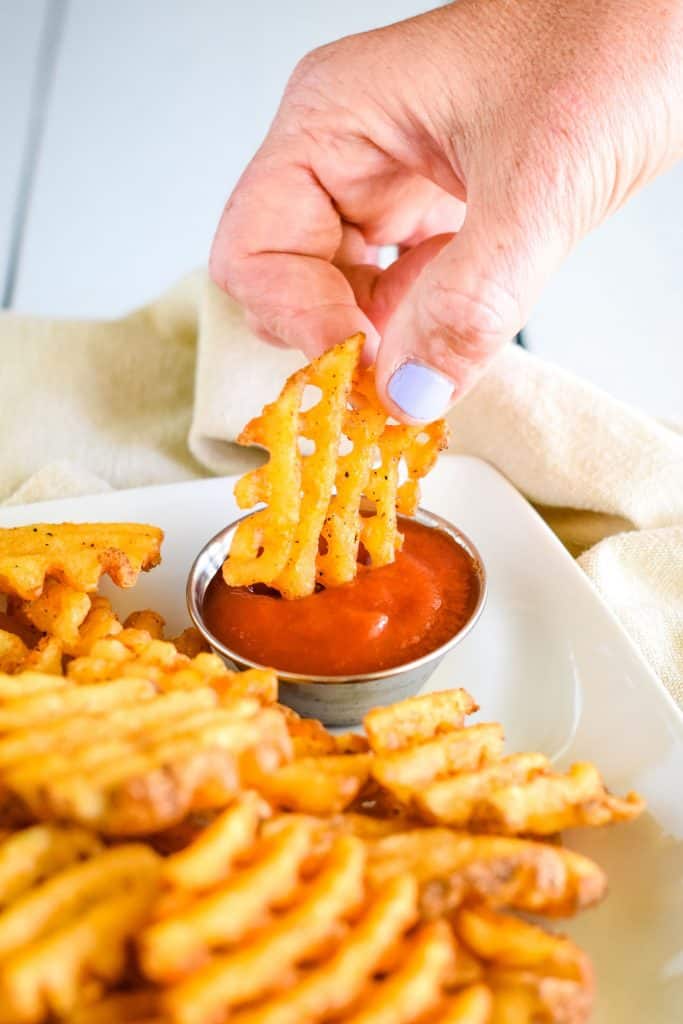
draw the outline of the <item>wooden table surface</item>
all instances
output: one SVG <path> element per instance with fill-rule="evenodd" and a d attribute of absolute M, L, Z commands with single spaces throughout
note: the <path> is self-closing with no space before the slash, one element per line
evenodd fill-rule
<path fill-rule="evenodd" d="M 267 128 L 290 69 L 309 48 L 339 36 L 389 22 L 425 9 L 417 0 L 347 0 L 341 5 L 310 0 L 116 0 L 0 0 L 0 286 L 4 306 L 20 312 L 77 317 L 113 317 L 145 301 L 204 260 L 223 201 Z M 683 168 L 682 163 L 645 190 L 613 219 L 585 240 L 547 287 L 525 333 L 530 348 L 660 417 L 683 420 Z"/>

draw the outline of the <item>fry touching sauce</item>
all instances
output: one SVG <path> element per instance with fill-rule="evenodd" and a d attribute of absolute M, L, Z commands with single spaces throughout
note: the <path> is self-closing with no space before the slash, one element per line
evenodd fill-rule
<path fill-rule="evenodd" d="M 206 623 L 213 635 L 236 653 L 252 661 L 281 670 L 314 675 L 350 675 L 373 672 L 401 665 L 435 650 L 462 629 L 472 615 L 480 594 L 480 580 L 476 565 L 468 552 L 446 533 L 410 520 L 401 520 L 404 544 L 393 563 L 373 569 L 361 566 L 354 581 L 295 600 L 283 600 L 274 592 L 259 588 L 228 587 L 219 571 L 207 589 L 203 610 Z"/>

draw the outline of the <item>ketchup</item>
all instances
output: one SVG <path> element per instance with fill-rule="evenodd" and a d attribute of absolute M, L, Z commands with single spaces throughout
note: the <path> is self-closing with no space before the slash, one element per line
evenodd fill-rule
<path fill-rule="evenodd" d="M 476 564 L 466 550 L 445 532 L 404 518 L 400 526 L 405 541 L 393 564 L 375 568 L 359 565 L 357 578 L 347 584 L 319 591 L 302 599 L 286 600 L 263 588 L 228 587 L 219 570 L 207 589 L 203 609 L 205 621 L 212 634 L 234 652 L 254 662 L 281 670 L 313 675 L 345 676 L 373 672 L 402 665 L 435 650 L 460 631 L 470 618 L 479 598 L 480 580 Z"/>

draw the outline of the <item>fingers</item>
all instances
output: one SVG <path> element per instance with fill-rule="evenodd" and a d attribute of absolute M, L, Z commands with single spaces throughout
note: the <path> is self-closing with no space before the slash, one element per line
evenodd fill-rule
<path fill-rule="evenodd" d="M 293 149 L 286 154 L 278 147 L 258 153 L 242 178 L 225 209 L 211 250 L 210 269 L 213 280 L 247 308 L 250 322 L 261 336 L 301 349 L 311 358 L 357 331 L 364 331 L 371 352 L 378 346 L 378 335 L 369 319 L 358 308 L 349 282 L 331 261 L 342 243 L 342 223 L 330 198 Z"/>
<path fill-rule="evenodd" d="M 406 251 L 384 271 L 376 266 L 364 264 L 345 268 L 344 272 L 352 287 L 358 304 L 363 311 L 371 320 L 381 336 L 393 312 L 404 298 L 427 263 L 432 260 L 451 239 L 454 235 L 448 234 L 434 236 Z"/>
<path fill-rule="evenodd" d="M 512 217 L 489 207 L 478 214 L 476 205 L 461 230 L 423 267 L 386 323 L 377 359 L 377 382 L 379 394 L 392 413 L 405 422 L 426 422 L 440 417 L 456 399 L 469 390 L 504 344 L 523 326 L 530 308 L 543 283 L 560 257 L 552 233 L 535 232 L 531 220 L 522 216 Z"/>

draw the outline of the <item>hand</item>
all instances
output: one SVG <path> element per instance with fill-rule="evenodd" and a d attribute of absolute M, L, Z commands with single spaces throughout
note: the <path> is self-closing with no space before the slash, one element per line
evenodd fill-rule
<path fill-rule="evenodd" d="M 215 280 L 245 306 L 252 327 L 267 340 L 301 348 L 311 357 L 355 331 L 366 331 L 368 357 L 376 357 L 379 394 L 396 416 L 409 422 L 434 419 L 475 382 L 493 356 L 523 325 L 545 281 L 578 240 L 681 154 L 683 147 L 683 4 L 678 0 L 465 0 L 381 30 L 347 38 L 312 52 L 294 71 L 271 129 L 227 203 L 211 252 L 211 272 Z M 376 245 L 399 244 L 402 256 L 383 273 L 375 264 Z"/>

